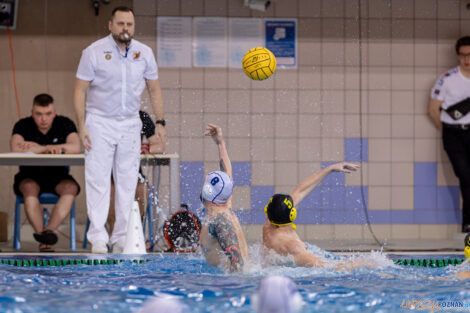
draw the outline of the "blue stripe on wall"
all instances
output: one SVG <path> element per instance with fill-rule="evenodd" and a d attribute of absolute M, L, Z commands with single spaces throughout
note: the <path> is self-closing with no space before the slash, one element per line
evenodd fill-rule
<path fill-rule="evenodd" d="M 264 224 L 265 220 L 264 208 L 275 191 L 274 186 L 251 186 L 251 224 Z"/>
<path fill-rule="evenodd" d="M 368 210 L 369 217 L 372 224 L 461 224 L 460 195 L 458 186 L 437 186 L 437 164 L 435 162 L 416 162 L 414 166 L 414 210 Z M 360 186 L 345 186 L 343 173 L 332 173 L 325 178 L 322 184 L 313 190 L 301 203 L 296 205 L 299 214 L 295 222 L 298 224 L 364 224 L 366 219 Z M 264 224 L 265 220 L 264 208 L 275 190 L 274 186 L 251 186 L 251 164 L 248 162 L 233 162 L 234 179 L 237 186 L 251 186 L 251 210 L 238 210 L 236 213 L 242 224 Z M 188 203 L 193 209 L 199 206 L 199 200 L 200 189 L 203 181 L 203 162 L 181 162 L 181 201 Z M 353 147 L 357 146 L 359 138 L 349 138 L 346 144 L 348 152 L 347 161 L 359 161 L 352 156 L 357 155 Z M 368 186 L 363 187 L 366 205 L 368 204 Z M 322 168 L 334 163 L 334 162 L 322 162 Z"/>
<path fill-rule="evenodd" d="M 437 162 L 414 162 L 414 186 L 437 186 Z"/>
<path fill-rule="evenodd" d="M 244 225 L 247 224 L 252 224 L 252 217 L 251 210 L 234 210 L 235 215 L 237 216 L 240 222 L 240 224 Z"/>
<path fill-rule="evenodd" d="M 196 210 L 200 206 L 200 202 L 199 198 L 204 178 L 203 162 L 180 162 L 180 178 L 181 202 L 189 205 L 192 210 Z M 179 208 L 171 208 L 174 210 Z"/>
<path fill-rule="evenodd" d="M 416 224 L 437 224 L 439 223 L 438 219 L 437 210 L 421 209 L 416 209 L 416 208 L 413 210 L 414 218 L 413 222 Z"/>
<path fill-rule="evenodd" d="M 274 186 L 252 186 L 251 189 L 251 209 L 254 210 L 259 209 L 264 210 L 264 208 L 267 204 L 269 200 L 274 194 Z"/>
<path fill-rule="evenodd" d="M 350 162 L 368 162 L 368 138 L 344 138 L 344 145 L 345 161 Z M 361 156 L 361 147 L 362 149 L 362 159 Z"/>
<path fill-rule="evenodd" d="M 320 186 L 320 188 L 322 195 L 323 202 L 322 209 L 340 210 L 345 208 L 345 196 L 346 190 L 344 186 Z"/>
<path fill-rule="evenodd" d="M 459 210 L 460 206 L 460 191 L 458 186 L 437 186 L 437 210 Z"/>
<path fill-rule="evenodd" d="M 327 177 L 323 179 L 321 185 L 326 186 L 344 186 L 344 173 L 340 172 L 331 172 Z M 330 165 L 337 163 L 338 162 L 322 162 L 321 168 L 323 169 L 324 168 Z"/>
<path fill-rule="evenodd" d="M 371 224 L 457 224 L 461 222 L 461 213 L 459 209 L 460 194 L 457 186 L 417 186 L 415 190 L 415 210 L 367 210 Z M 316 187 L 300 204 L 296 205 L 297 211 L 297 218 L 295 223 L 300 225 L 305 224 L 366 224 L 366 219 L 360 186 L 327 186 Z M 243 212 L 242 224 L 265 224 L 264 207 L 274 193 L 274 186 L 251 186 L 252 206 L 251 213 Z M 368 204 L 368 187 L 364 185 L 363 189 L 366 204 Z"/>
<path fill-rule="evenodd" d="M 388 223 L 395 224 L 413 224 L 414 220 L 414 215 L 413 210 L 390 210 L 391 212 L 391 219 Z"/>
<path fill-rule="evenodd" d="M 235 186 L 250 186 L 251 184 L 251 163 L 249 162 L 232 162 L 232 166 L 233 176 Z"/>
<path fill-rule="evenodd" d="M 302 211 L 302 210 L 311 209 L 315 209 L 320 210 L 323 206 L 323 189 L 320 187 L 314 189 L 311 193 L 306 196 L 300 204 L 296 204 L 296 208 Z"/>
<path fill-rule="evenodd" d="M 437 186 L 420 186 L 415 185 L 414 190 L 414 208 L 417 209 L 428 209 L 432 210 L 436 209 L 437 205 Z"/>

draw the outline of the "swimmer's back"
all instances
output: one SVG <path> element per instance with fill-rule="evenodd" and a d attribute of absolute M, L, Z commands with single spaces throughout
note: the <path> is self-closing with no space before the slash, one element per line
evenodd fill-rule
<path fill-rule="evenodd" d="M 231 210 L 217 211 L 207 217 L 207 220 L 203 227 L 201 234 L 201 244 L 205 250 L 206 260 L 213 265 L 218 265 L 223 261 L 219 258 L 224 254 L 228 253 L 221 247 L 224 246 L 226 250 L 232 246 L 238 245 L 244 266 L 248 261 L 248 248 L 245 237 L 238 219 Z"/>
<path fill-rule="evenodd" d="M 291 225 L 282 226 L 278 226 L 272 225 L 267 219 L 266 222 L 263 226 L 263 243 L 266 248 L 271 249 L 278 253 L 282 255 L 293 254 L 298 253 L 300 249 L 302 251 L 306 250 L 305 244 L 301 240 L 297 234 L 293 229 Z"/>

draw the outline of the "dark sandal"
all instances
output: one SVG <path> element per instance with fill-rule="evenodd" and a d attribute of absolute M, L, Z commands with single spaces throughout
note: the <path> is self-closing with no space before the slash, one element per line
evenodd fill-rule
<path fill-rule="evenodd" d="M 48 245 L 53 245 L 57 243 L 58 239 L 57 235 L 52 231 L 50 230 L 44 230 L 44 231 L 38 234 L 39 233 L 34 233 L 33 235 L 36 241 L 37 241 L 40 243 Z"/>
<path fill-rule="evenodd" d="M 55 251 L 52 247 L 52 246 L 45 244 L 40 244 L 39 247 L 39 251 L 42 252 L 55 252 Z"/>

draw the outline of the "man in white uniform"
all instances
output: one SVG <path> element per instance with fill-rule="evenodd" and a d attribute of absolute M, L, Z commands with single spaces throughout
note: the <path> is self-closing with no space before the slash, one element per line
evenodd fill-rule
<path fill-rule="evenodd" d="M 108 253 L 108 244 L 113 245 L 113 253 L 122 253 L 126 234 L 128 217 L 135 194 L 140 158 L 140 133 L 142 125 L 139 116 L 140 103 L 142 91 L 147 86 L 156 118 L 156 133 L 162 141 L 166 142 L 165 120 L 163 114 L 163 102 L 158 77 L 157 65 L 151 48 L 133 39 L 135 26 L 133 10 L 127 7 L 118 7 L 113 10 L 108 26 L 110 35 L 95 42 L 84 50 L 77 70 L 74 94 L 74 104 L 78 125 L 80 138 L 85 148 L 85 175 L 88 216 L 90 220 L 90 226 L 87 236 L 92 245 L 92 253 Z M 112 170 L 115 183 L 115 200 L 116 220 L 113 233 L 110 239 L 105 227 L 110 201 L 110 181 Z"/>
<path fill-rule="evenodd" d="M 455 47 L 459 62 L 459 66 L 452 69 L 440 76 L 432 90 L 428 110 L 430 117 L 438 129 L 442 130 L 443 146 L 452 164 L 455 174 L 459 178 L 461 194 L 463 199 L 462 218 L 462 232 L 470 232 L 470 111 L 470 36 L 460 38 L 457 42 Z"/>

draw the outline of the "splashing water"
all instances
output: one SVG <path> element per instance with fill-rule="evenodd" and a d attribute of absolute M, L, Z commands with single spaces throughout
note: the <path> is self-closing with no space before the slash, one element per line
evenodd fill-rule
<path fill-rule="evenodd" d="M 69 312 L 72 307 L 74 312 L 135 312 L 148 300 L 162 296 L 173 296 L 190 307 L 192 312 L 252 312 L 251 300 L 264 276 L 275 274 L 289 276 L 294 280 L 305 304 L 301 312 L 407 312 L 407 308 L 400 307 L 404 301 L 418 300 L 451 301 L 470 303 L 470 280 L 460 281 L 453 276 L 457 271 L 470 270 L 468 262 L 460 266 L 439 268 L 400 267 L 395 265 L 383 253 L 377 252 L 356 256 L 332 254 L 313 245 L 308 245 L 309 251 L 332 263 L 343 261 L 350 262 L 362 259 L 377 266 L 373 269 L 361 268 L 350 271 L 338 271 L 328 268 L 307 268 L 295 267 L 292 259 L 268 253 L 265 257 L 262 247 L 258 244 L 250 248 L 250 267 L 242 274 L 229 274 L 218 268 L 206 264 L 202 255 L 149 255 L 150 262 L 136 264 L 128 261 L 115 265 L 100 265 L 96 266 L 76 265 L 57 267 L 14 267 L 0 264 L 0 312 Z"/>

